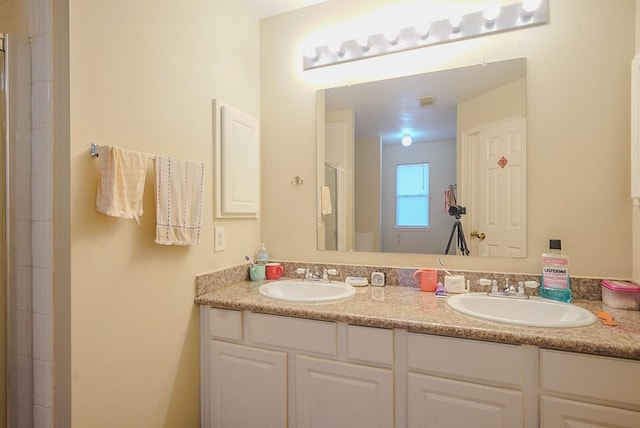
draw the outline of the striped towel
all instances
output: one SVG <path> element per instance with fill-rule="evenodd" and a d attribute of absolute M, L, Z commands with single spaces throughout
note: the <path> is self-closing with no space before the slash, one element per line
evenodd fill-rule
<path fill-rule="evenodd" d="M 200 243 L 204 171 L 204 163 L 192 162 L 161 156 L 156 156 L 155 164 L 156 176 L 156 243 L 164 245 L 196 245 Z"/>
<path fill-rule="evenodd" d="M 122 218 L 134 218 L 139 225 L 140 223 L 139 217 L 143 214 L 143 195 L 146 172 L 146 162 L 149 156 L 143 153 L 125 150 L 106 145 L 100 145 L 96 150 L 98 155 L 100 176 L 97 192 L 96 203 L 96 211 L 112 216 Z"/>

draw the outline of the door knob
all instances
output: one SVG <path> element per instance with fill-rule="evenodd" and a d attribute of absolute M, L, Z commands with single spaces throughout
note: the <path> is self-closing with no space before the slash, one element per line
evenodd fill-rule
<path fill-rule="evenodd" d="M 479 238 L 480 240 L 484 240 L 486 237 L 485 233 L 483 232 L 472 231 L 471 233 L 471 237 Z"/>

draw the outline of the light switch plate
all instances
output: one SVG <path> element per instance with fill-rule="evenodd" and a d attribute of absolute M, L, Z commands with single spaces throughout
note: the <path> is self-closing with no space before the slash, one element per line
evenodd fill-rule
<path fill-rule="evenodd" d="M 214 244 L 214 251 L 217 252 L 224 251 L 225 247 L 225 227 L 214 227 L 214 237 L 215 235 Z"/>

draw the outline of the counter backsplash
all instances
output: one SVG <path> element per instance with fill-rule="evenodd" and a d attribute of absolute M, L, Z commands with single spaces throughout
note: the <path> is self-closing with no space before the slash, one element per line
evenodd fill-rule
<path fill-rule="evenodd" d="M 367 278 L 370 282 L 372 272 L 384 272 L 386 286 L 417 287 L 413 279 L 414 268 L 379 267 L 335 264 L 296 262 L 290 262 L 280 261 L 284 268 L 283 277 L 292 278 L 302 278 L 294 272 L 298 268 L 318 269 L 321 273 L 323 269 L 336 269 L 338 273 L 330 279 L 337 281 L 343 281 L 347 276 Z M 244 264 L 214 272 L 196 276 L 196 297 L 206 294 L 218 287 L 249 280 L 248 271 L 248 266 Z M 504 279 L 508 278 L 510 284 L 515 285 L 520 281 L 540 281 L 540 275 L 462 271 L 448 270 L 455 275 L 464 275 L 469 282 L 472 292 L 488 291 L 490 287 L 477 285 L 476 281 L 481 278 L 494 279 L 498 280 L 500 285 L 504 283 Z M 574 300 L 602 300 L 600 279 L 593 278 L 571 277 L 571 287 Z M 438 282 L 444 282 L 445 273 L 441 268 L 438 272 Z M 537 295 L 537 290 L 526 289 L 528 294 Z"/>

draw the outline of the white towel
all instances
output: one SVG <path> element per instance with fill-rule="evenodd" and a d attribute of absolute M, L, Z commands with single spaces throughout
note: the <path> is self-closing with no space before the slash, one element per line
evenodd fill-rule
<path fill-rule="evenodd" d="M 330 188 L 322 185 L 321 190 L 321 214 L 324 216 L 332 213 L 332 205 L 331 201 Z"/>
<path fill-rule="evenodd" d="M 146 172 L 146 162 L 149 156 L 143 153 L 125 150 L 110 146 L 101 145 L 95 149 L 99 160 L 100 178 L 97 191 L 96 206 L 97 211 L 112 216 L 122 218 L 134 218 L 140 224 L 139 218 L 143 213 L 143 206 L 142 202 Z"/>
<path fill-rule="evenodd" d="M 156 176 L 156 243 L 166 245 L 196 245 L 200 243 L 204 170 L 204 163 L 179 160 L 163 156 L 156 156 L 155 164 Z"/>

